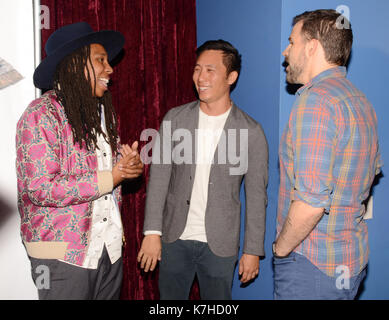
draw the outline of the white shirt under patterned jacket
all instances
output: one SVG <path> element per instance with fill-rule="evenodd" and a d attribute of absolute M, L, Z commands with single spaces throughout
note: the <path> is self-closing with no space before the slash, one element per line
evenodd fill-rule
<path fill-rule="evenodd" d="M 92 216 L 92 223 L 90 233 L 90 242 L 82 268 L 97 269 L 99 259 L 101 256 L 105 244 L 111 263 L 115 263 L 122 255 L 122 244 L 123 230 L 120 213 L 114 194 L 112 193 L 103 196 L 92 202 L 93 207 Z M 97 146 L 96 151 L 98 163 L 98 170 L 112 171 L 112 153 L 110 145 L 105 140 L 103 136 L 100 133 L 97 138 Z M 104 133 L 106 133 L 106 129 L 104 117 L 104 110 L 102 105 L 102 129 Z"/>

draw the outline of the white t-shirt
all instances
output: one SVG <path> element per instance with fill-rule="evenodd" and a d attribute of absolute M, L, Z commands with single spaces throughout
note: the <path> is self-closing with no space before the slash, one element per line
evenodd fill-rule
<path fill-rule="evenodd" d="M 186 226 L 180 238 L 182 240 L 195 240 L 203 242 L 207 242 L 205 227 L 205 214 L 207 205 L 208 193 L 208 188 L 210 171 L 216 148 L 220 139 L 227 118 L 230 112 L 231 108 L 223 114 L 216 116 L 209 116 L 200 109 L 199 112 L 199 125 L 196 131 L 197 137 L 196 171 L 194 180 Z"/>

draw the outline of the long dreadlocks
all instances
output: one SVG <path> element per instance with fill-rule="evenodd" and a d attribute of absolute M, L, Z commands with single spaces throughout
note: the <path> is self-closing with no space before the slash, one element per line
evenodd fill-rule
<path fill-rule="evenodd" d="M 79 144 L 81 147 L 85 146 L 89 151 L 97 147 L 97 138 L 98 134 L 102 134 L 105 140 L 110 144 L 113 154 L 117 152 L 117 142 L 118 136 L 115 110 L 112 105 L 112 100 L 111 95 L 108 90 L 101 99 L 96 97 L 91 93 L 95 92 L 96 80 L 94 82 L 93 92 L 91 89 L 91 77 L 95 78 L 95 72 L 92 65 L 90 55 L 90 46 L 88 45 L 75 51 L 71 54 L 65 57 L 57 67 L 54 77 L 54 89 L 60 102 L 64 107 L 67 118 L 72 129 L 74 142 Z M 101 124 L 101 103 L 104 107 L 104 115 L 106 126 L 107 135 L 102 131 Z M 91 76 L 87 66 L 88 60 L 94 75 Z M 85 69 L 88 75 L 85 78 Z"/>

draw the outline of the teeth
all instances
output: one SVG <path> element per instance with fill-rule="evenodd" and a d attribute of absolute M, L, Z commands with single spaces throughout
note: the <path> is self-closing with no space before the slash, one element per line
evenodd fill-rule
<path fill-rule="evenodd" d="M 109 80 L 110 79 L 100 78 L 98 79 L 102 81 L 106 83 L 104 84 L 108 84 Z"/>

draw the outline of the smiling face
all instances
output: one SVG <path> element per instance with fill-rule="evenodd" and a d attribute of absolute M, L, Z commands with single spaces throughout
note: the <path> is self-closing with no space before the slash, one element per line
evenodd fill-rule
<path fill-rule="evenodd" d="M 297 84 L 302 84 L 306 83 L 307 57 L 305 51 L 306 41 L 302 34 L 301 30 L 302 26 L 302 20 L 293 27 L 291 34 L 289 38 L 289 44 L 282 54 L 285 58 L 285 62 L 289 64 L 286 69 L 287 75 L 286 79 L 288 83 Z"/>
<path fill-rule="evenodd" d="M 236 71 L 234 71 L 227 75 L 227 69 L 223 62 L 223 52 L 219 50 L 206 50 L 198 57 L 193 74 L 193 79 L 200 101 L 209 104 L 229 99 L 230 87 L 235 81 L 238 75 Z"/>
<path fill-rule="evenodd" d="M 92 92 L 93 96 L 101 98 L 108 89 L 108 83 L 110 79 L 110 74 L 112 74 L 113 70 L 108 61 L 108 55 L 106 51 L 102 45 L 98 44 L 90 44 L 90 62 L 88 59 L 85 75 L 88 79 L 87 73 L 88 71 L 91 79 L 91 84 Z"/>

